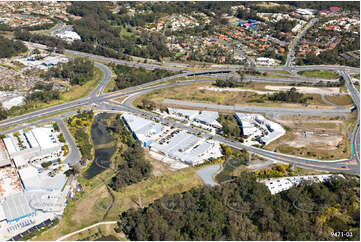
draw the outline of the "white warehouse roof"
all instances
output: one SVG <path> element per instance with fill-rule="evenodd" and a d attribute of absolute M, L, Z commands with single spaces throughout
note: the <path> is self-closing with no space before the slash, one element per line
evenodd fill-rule
<path fill-rule="evenodd" d="M 191 119 L 192 119 L 197 115 L 199 114 L 199 111 L 197 110 L 179 109 L 173 108 L 168 108 L 168 112 L 171 114 L 177 114 L 181 116 L 188 117 Z"/>
<path fill-rule="evenodd" d="M 143 142 L 145 146 L 149 145 L 149 142 L 152 142 L 152 137 L 153 135 L 161 133 L 162 129 L 162 125 L 153 121 L 146 119 L 130 114 L 123 114 L 122 117 L 125 121 L 128 126 L 135 135 L 137 139 L 138 139 Z"/>
<path fill-rule="evenodd" d="M 214 124 L 214 123 L 217 119 L 219 117 L 218 112 L 210 111 L 202 111 L 201 114 L 196 117 L 196 119 L 200 121 L 211 125 Z"/>
<path fill-rule="evenodd" d="M 52 133 L 52 128 L 51 128 L 39 127 L 41 128 L 36 128 L 32 129 L 32 132 L 37 141 L 37 142 L 43 150 L 46 149 L 57 147 L 60 145 L 59 140 L 58 142 L 57 137 L 55 137 L 53 131 Z"/>

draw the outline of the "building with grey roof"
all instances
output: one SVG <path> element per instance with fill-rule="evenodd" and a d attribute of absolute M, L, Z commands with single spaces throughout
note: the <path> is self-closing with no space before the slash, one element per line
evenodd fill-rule
<path fill-rule="evenodd" d="M 197 110 L 180 109 L 175 108 L 167 108 L 168 113 L 171 114 L 186 118 L 186 119 L 193 120 L 199 113 L 199 111 Z"/>
<path fill-rule="evenodd" d="M 59 172 L 51 176 L 47 173 L 51 173 L 51 171 L 46 171 L 48 170 L 43 171 L 32 166 L 28 166 L 28 167 L 17 170 L 19 174 L 25 190 L 28 191 L 38 190 L 49 191 L 60 191 L 64 186 L 67 180 L 66 175 L 61 172 Z"/>
<path fill-rule="evenodd" d="M 62 144 L 57 138 L 58 133 L 53 130 L 53 128 L 47 127 L 38 127 L 31 130 L 27 130 L 19 132 L 16 134 L 9 135 L 3 139 L 7 150 L 11 158 L 13 159 L 16 166 L 19 169 L 26 166 L 31 159 L 33 160 L 60 153 L 62 149 Z"/>
<path fill-rule="evenodd" d="M 221 124 L 217 121 L 218 117 L 219 117 L 218 112 L 210 111 L 202 111 L 199 115 L 194 118 L 194 120 L 203 124 L 211 126 L 217 128 L 222 128 Z"/>
<path fill-rule="evenodd" d="M 206 160 L 210 158 L 217 158 L 223 155 L 219 151 L 219 145 L 215 143 L 211 143 L 202 139 L 201 139 L 194 135 L 190 134 L 185 131 L 182 131 L 169 138 L 167 141 L 162 143 L 162 144 L 155 142 L 150 145 L 152 150 L 163 154 L 169 157 L 183 162 L 190 165 L 197 165 L 202 163 Z"/>
<path fill-rule="evenodd" d="M 286 133 L 283 127 L 279 124 L 269 120 L 264 117 L 263 115 L 257 114 L 236 113 L 235 116 L 242 130 L 244 136 L 256 137 L 258 142 L 262 144 L 266 145 L 277 139 Z"/>
<path fill-rule="evenodd" d="M 327 181 L 333 177 L 335 175 L 328 174 L 327 175 L 323 175 L 303 176 L 286 177 L 276 178 L 272 178 L 261 180 L 260 182 L 265 184 L 268 188 L 270 190 L 271 194 L 276 194 L 289 189 L 294 186 L 301 184 L 301 182 L 306 181 L 319 183 L 317 182 L 323 182 Z M 338 177 L 343 178 L 344 178 L 344 176 L 340 174 L 341 175 L 337 175 Z"/>
<path fill-rule="evenodd" d="M 29 194 L 28 194 L 24 192 L 20 192 L 13 195 L 10 195 L 4 198 L 4 200 L 1 204 L 4 214 L 6 218 L 7 222 L 11 222 L 20 220 L 21 219 L 35 214 L 37 212 L 29 206 Z"/>
<path fill-rule="evenodd" d="M 147 147 L 153 142 L 153 138 L 158 135 L 162 133 L 162 125 L 153 121 L 146 119 L 130 114 L 125 114 L 121 115 L 125 123 L 131 131 L 134 137 L 141 141 L 143 146 Z"/>

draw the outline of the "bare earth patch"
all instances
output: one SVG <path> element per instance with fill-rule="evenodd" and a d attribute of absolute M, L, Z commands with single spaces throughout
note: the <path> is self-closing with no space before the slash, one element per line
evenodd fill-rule
<path fill-rule="evenodd" d="M 336 95 L 341 94 L 340 89 L 339 87 L 324 87 L 320 88 L 314 87 L 305 87 L 285 86 L 280 86 L 266 85 L 265 88 L 269 90 L 278 91 L 287 91 L 291 89 L 292 88 L 296 88 L 297 91 L 301 93 L 308 94 L 312 94 L 331 95 Z"/>
<path fill-rule="evenodd" d="M 290 141 L 286 141 L 282 142 L 282 144 L 286 144 L 295 148 L 299 148 L 309 146 L 320 147 L 318 148 L 335 150 L 337 149 L 337 145 L 342 141 L 343 137 L 340 135 L 322 136 L 315 134 L 308 134 L 307 137 L 304 133 L 300 132 L 295 132 L 294 135 L 295 135 L 294 139 Z"/>

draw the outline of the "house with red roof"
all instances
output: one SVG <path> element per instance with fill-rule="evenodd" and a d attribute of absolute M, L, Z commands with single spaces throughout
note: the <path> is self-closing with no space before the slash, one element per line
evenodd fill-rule
<path fill-rule="evenodd" d="M 341 8 L 339 7 L 331 7 L 328 9 L 332 12 L 336 12 L 341 10 Z"/>

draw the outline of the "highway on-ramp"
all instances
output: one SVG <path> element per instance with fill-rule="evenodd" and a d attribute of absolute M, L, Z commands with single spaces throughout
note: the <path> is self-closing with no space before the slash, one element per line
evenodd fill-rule
<path fill-rule="evenodd" d="M 136 96 L 151 90 L 190 83 L 200 81 L 198 80 L 192 80 L 180 82 L 166 82 L 172 79 L 183 76 L 206 75 L 212 75 L 216 76 L 223 73 L 228 73 L 233 70 L 228 69 L 201 71 L 191 71 L 182 69 L 180 73 L 174 76 L 164 78 L 148 83 L 132 87 L 115 92 L 104 94 L 103 90 L 111 79 L 112 74 L 110 70 L 106 65 L 99 63 L 94 63 L 104 71 L 104 77 L 96 88 L 89 96 L 70 102 L 50 107 L 12 118 L 6 120 L 0 121 L 0 128 L 16 125 L 37 118 L 45 117 L 49 115 L 67 111 L 74 108 L 79 108 L 83 106 L 90 106 L 94 105 L 98 108 L 110 111 L 125 111 L 130 112 L 154 119 L 154 115 L 127 105 L 128 102 L 121 104 L 111 101 L 113 99 L 132 94 Z M 162 122 L 187 130 L 194 133 L 200 132 L 204 137 L 216 139 L 223 143 L 239 149 L 246 148 L 255 153 L 271 159 L 294 164 L 299 166 L 322 170 L 359 174 L 359 162 L 354 165 L 353 160 L 331 161 L 318 161 L 276 153 L 253 147 L 249 147 L 231 140 L 226 139 L 221 136 L 213 136 L 206 132 L 171 121 L 165 120 L 161 118 Z M 349 71 L 350 67 L 335 66 L 322 66 L 322 69 L 328 70 Z M 133 63 L 134 66 L 141 66 L 145 68 L 158 68 L 159 66 L 152 64 Z M 358 124 L 354 131 L 354 137 L 353 141 L 355 147 L 360 141 L 355 138 L 359 136 Z M 359 99 L 358 93 L 353 93 L 355 90 L 348 86 L 354 101 Z M 89 54 L 85 54 L 81 52 L 70 52 L 74 54 L 85 56 L 93 58 L 94 55 Z M 301 67 L 292 66 L 297 70 L 310 68 L 317 69 L 315 66 Z M 106 57 L 94 56 L 99 59 L 108 60 L 108 62 L 115 62 L 113 58 L 111 61 Z M 359 161 L 359 146 L 354 153 L 354 158 L 358 157 Z M 120 63 L 131 65 L 128 61 L 116 60 Z M 256 67 L 263 69 L 272 69 L 272 67 L 262 68 L 264 67 Z M 274 112 L 281 110 L 268 110 Z M 59 119 L 53 119 L 59 123 Z M 340 110 L 336 112 L 342 112 L 345 110 Z M 181 70 L 177 68 L 171 70 Z M 133 97 L 128 100 L 133 100 Z M 255 110 L 249 110 L 252 112 Z"/>

